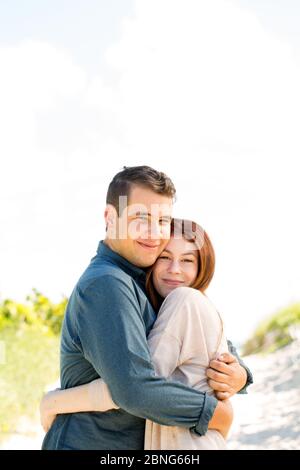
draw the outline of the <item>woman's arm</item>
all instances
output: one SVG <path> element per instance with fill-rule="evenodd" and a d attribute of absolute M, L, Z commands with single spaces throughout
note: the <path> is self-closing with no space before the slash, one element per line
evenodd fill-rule
<path fill-rule="evenodd" d="M 107 384 L 101 379 L 96 379 L 90 383 L 64 390 L 58 389 L 48 392 L 42 399 L 40 407 L 40 415 L 41 423 L 45 431 L 47 432 L 51 426 L 57 414 L 94 411 L 104 412 L 113 409 L 118 409 L 119 407 L 113 402 Z"/>

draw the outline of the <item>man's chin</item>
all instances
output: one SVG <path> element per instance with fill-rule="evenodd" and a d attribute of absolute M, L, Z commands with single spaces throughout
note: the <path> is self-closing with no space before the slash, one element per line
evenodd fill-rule
<path fill-rule="evenodd" d="M 138 267 L 143 268 L 147 268 L 153 265 L 155 262 L 158 256 L 158 254 L 154 255 L 155 254 L 150 255 L 149 253 L 147 254 L 146 254 L 138 256 L 135 257 L 135 261 L 132 263 L 134 264 Z"/>
<path fill-rule="evenodd" d="M 155 263 L 156 259 L 155 257 L 153 260 L 140 259 L 133 263 L 136 266 L 140 268 L 147 268 L 151 266 Z"/>

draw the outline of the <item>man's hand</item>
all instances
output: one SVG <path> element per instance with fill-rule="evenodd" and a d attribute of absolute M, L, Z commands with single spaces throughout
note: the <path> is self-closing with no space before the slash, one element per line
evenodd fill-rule
<path fill-rule="evenodd" d="M 208 383 L 215 392 L 215 396 L 220 400 L 228 399 L 243 388 L 247 380 L 247 371 L 239 363 L 236 357 L 229 353 L 224 353 L 216 359 L 212 360 L 210 363 L 206 373 L 208 378 Z"/>

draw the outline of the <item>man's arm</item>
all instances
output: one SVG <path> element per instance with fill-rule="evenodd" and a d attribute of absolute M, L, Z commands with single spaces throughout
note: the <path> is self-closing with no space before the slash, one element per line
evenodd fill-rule
<path fill-rule="evenodd" d="M 78 317 L 78 332 L 85 357 L 93 366 L 99 375 L 108 385 L 114 402 L 129 413 L 164 425 L 179 426 L 190 428 L 192 432 L 202 435 L 206 433 L 209 422 L 213 416 L 218 402 L 216 398 L 177 382 L 156 376 L 151 359 L 148 347 L 144 323 L 136 297 L 134 293 L 123 280 L 108 275 L 95 280 L 82 290 L 77 287 Z"/>
<path fill-rule="evenodd" d="M 238 354 L 236 348 L 235 348 L 230 340 L 227 340 L 229 352 L 237 358 L 240 365 L 245 369 L 247 376 L 246 382 L 245 385 L 236 393 L 247 394 L 247 387 L 252 384 L 253 384 L 253 376 L 250 370 L 243 361 Z"/>

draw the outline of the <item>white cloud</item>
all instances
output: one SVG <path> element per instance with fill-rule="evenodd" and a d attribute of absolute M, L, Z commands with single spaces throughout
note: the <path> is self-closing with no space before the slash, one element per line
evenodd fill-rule
<path fill-rule="evenodd" d="M 1 75 L 0 80 L 0 99 L 1 103 L 0 114 L 1 139 L 0 148 L 2 164 L 2 170 L 6 176 L 2 181 L 0 193 L 5 195 L 33 187 L 43 187 L 44 180 L 51 180 L 52 173 L 46 175 L 57 156 L 49 154 L 44 155 L 40 148 L 40 137 L 38 133 L 39 113 L 57 111 L 60 101 L 77 96 L 84 89 L 86 80 L 84 72 L 76 66 L 66 52 L 57 49 L 48 44 L 29 41 L 24 41 L 18 45 L 0 48 Z"/>
<path fill-rule="evenodd" d="M 216 144 L 249 149 L 278 147 L 278 143 L 286 145 L 286 137 L 295 139 L 295 130 L 299 128 L 298 107 L 300 103 L 299 80 L 299 70 L 294 62 L 291 48 L 268 35 L 253 15 L 228 1 L 200 1 L 195 0 L 181 1 L 157 1 L 152 2 L 136 1 L 137 12 L 135 17 L 124 21 L 123 34 L 120 42 L 109 50 L 108 59 L 121 75 L 120 85 L 123 120 L 127 123 L 128 140 L 138 146 L 147 141 L 151 148 L 161 144 L 165 147 L 168 141 L 170 149 L 201 149 L 203 144 L 213 148 Z M 155 138 L 149 140 L 149 130 Z"/>
<path fill-rule="evenodd" d="M 299 257 L 298 186 L 299 129 L 300 73 L 290 46 L 267 33 L 254 15 L 234 2 L 222 0 L 153 0 L 149 2 L 137 0 L 134 17 L 123 19 L 121 38 L 106 53 L 108 71 L 113 78 L 110 82 L 102 76 L 88 76 L 67 52 L 51 45 L 29 41 L 0 49 L 0 59 L 3 72 L 0 77 L 0 125 L 3 132 L 0 142 L 1 165 L 3 169 L 0 195 L 6 206 L 1 208 L 0 219 L 7 229 L 1 235 L 1 293 L 27 292 L 34 285 L 51 294 L 70 291 L 78 275 L 93 254 L 97 241 L 103 234 L 102 212 L 106 188 L 111 178 L 123 165 L 148 164 L 167 172 L 173 178 L 178 190 L 177 215 L 195 218 L 209 231 L 217 251 L 217 271 L 211 290 L 212 298 L 224 313 L 235 338 L 246 337 L 255 322 L 277 306 L 295 298 L 297 293 Z M 22 267 L 17 275 L 9 271 L 12 258 Z"/>

